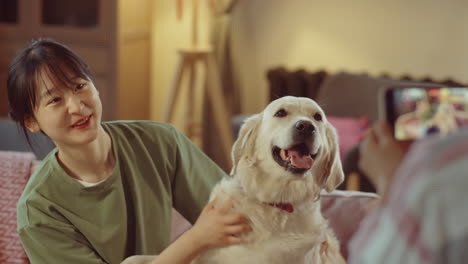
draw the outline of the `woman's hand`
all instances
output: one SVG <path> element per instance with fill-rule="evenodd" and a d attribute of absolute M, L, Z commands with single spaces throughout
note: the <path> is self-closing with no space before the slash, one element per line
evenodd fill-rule
<path fill-rule="evenodd" d="M 243 242 L 240 235 L 245 232 L 252 231 L 247 218 L 241 214 L 235 213 L 231 213 L 230 210 L 232 207 L 232 200 L 228 200 L 218 207 L 215 207 L 216 203 L 216 198 L 205 206 L 193 227 L 187 232 L 197 243 L 201 243 L 204 250 L 219 247 L 242 243 Z"/>
<path fill-rule="evenodd" d="M 192 260 L 205 251 L 211 248 L 221 247 L 236 244 L 243 242 L 239 235 L 243 233 L 252 230 L 246 217 L 240 214 L 230 212 L 232 205 L 232 201 L 228 200 L 219 207 L 215 207 L 216 203 L 216 198 L 205 206 L 196 222 L 192 228 L 186 232 L 167 248 L 158 256 L 148 263 L 155 264 L 190 264 Z"/>
<path fill-rule="evenodd" d="M 359 149 L 360 153 L 359 166 L 362 171 L 367 175 L 369 179 L 375 186 L 379 194 L 384 197 L 388 188 L 392 181 L 394 173 L 399 166 L 411 142 L 400 142 L 395 139 L 389 125 L 386 121 L 378 121 L 367 131 L 365 138 L 361 144 Z"/>

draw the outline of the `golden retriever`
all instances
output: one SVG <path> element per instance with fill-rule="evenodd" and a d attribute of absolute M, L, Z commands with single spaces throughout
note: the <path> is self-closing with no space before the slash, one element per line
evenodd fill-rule
<path fill-rule="evenodd" d="M 239 212 L 247 216 L 251 223 L 252 231 L 243 235 L 246 242 L 242 244 L 209 250 L 198 257 L 193 263 L 215 264 L 246 263 L 290 264 L 311 263 L 346 263 L 339 252 L 339 243 L 321 214 L 319 197 L 321 190 L 332 191 L 342 182 L 344 177 L 338 151 L 337 135 L 334 129 L 317 103 L 311 99 L 288 96 L 272 101 L 264 111 L 247 119 L 241 128 L 238 138 L 233 146 L 232 155 L 233 166 L 230 177 L 223 180 L 214 187 L 211 197 L 221 204 L 229 198 L 233 203 L 232 212 Z"/>

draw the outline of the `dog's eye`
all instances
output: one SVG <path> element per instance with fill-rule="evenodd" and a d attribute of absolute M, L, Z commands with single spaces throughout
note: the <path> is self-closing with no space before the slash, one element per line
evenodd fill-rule
<path fill-rule="evenodd" d="M 281 109 L 277 111 L 274 116 L 277 117 L 285 117 L 287 114 L 286 110 L 282 109 Z"/>
<path fill-rule="evenodd" d="M 322 115 L 318 113 L 317 112 L 314 116 L 314 119 L 317 121 L 322 121 Z"/>

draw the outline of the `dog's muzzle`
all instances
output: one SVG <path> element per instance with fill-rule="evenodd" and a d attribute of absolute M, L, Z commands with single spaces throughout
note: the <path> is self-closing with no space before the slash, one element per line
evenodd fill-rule
<path fill-rule="evenodd" d="M 303 174 L 311 168 L 318 154 L 318 152 L 314 154 L 310 153 L 310 148 L 304 143 L 300 143 L 292 146 L 292 147 L 285 149 L 280 148 L 277 146 L 273 146 L 272 152 L 273 158 L 277 163 L 288 171 L 295 174 Z"/>

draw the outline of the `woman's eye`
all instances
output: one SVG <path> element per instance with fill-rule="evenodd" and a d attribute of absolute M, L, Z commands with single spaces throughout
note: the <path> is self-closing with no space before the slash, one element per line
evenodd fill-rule
<path fill-rule="evenodd" d="M 314 119 L 317 121 L 322 121 L 322 115 L 318 113 L 317 112 L 314 116 Z"/>
<path fill-rule="evenodd" d="M 281 109 L 277 111 L 274 116 L 277 117 L 283 117 L 287 116 L 287 113 L 285 109 Z"/>
<path fill-rule="evenodd" d="M 83 89 L 86 85 L 86 83 L 79 83 L 81 84 L 77 84 L 75 88 L 75 90 L 79 90 Z"/>
<path fill-rule="evenodd" d="M 53 98 L 50 100 L 49 100 L 48 104 L 53 104 L 57 103 L 62 99 L 59 97 L 55 97 Z"/>

